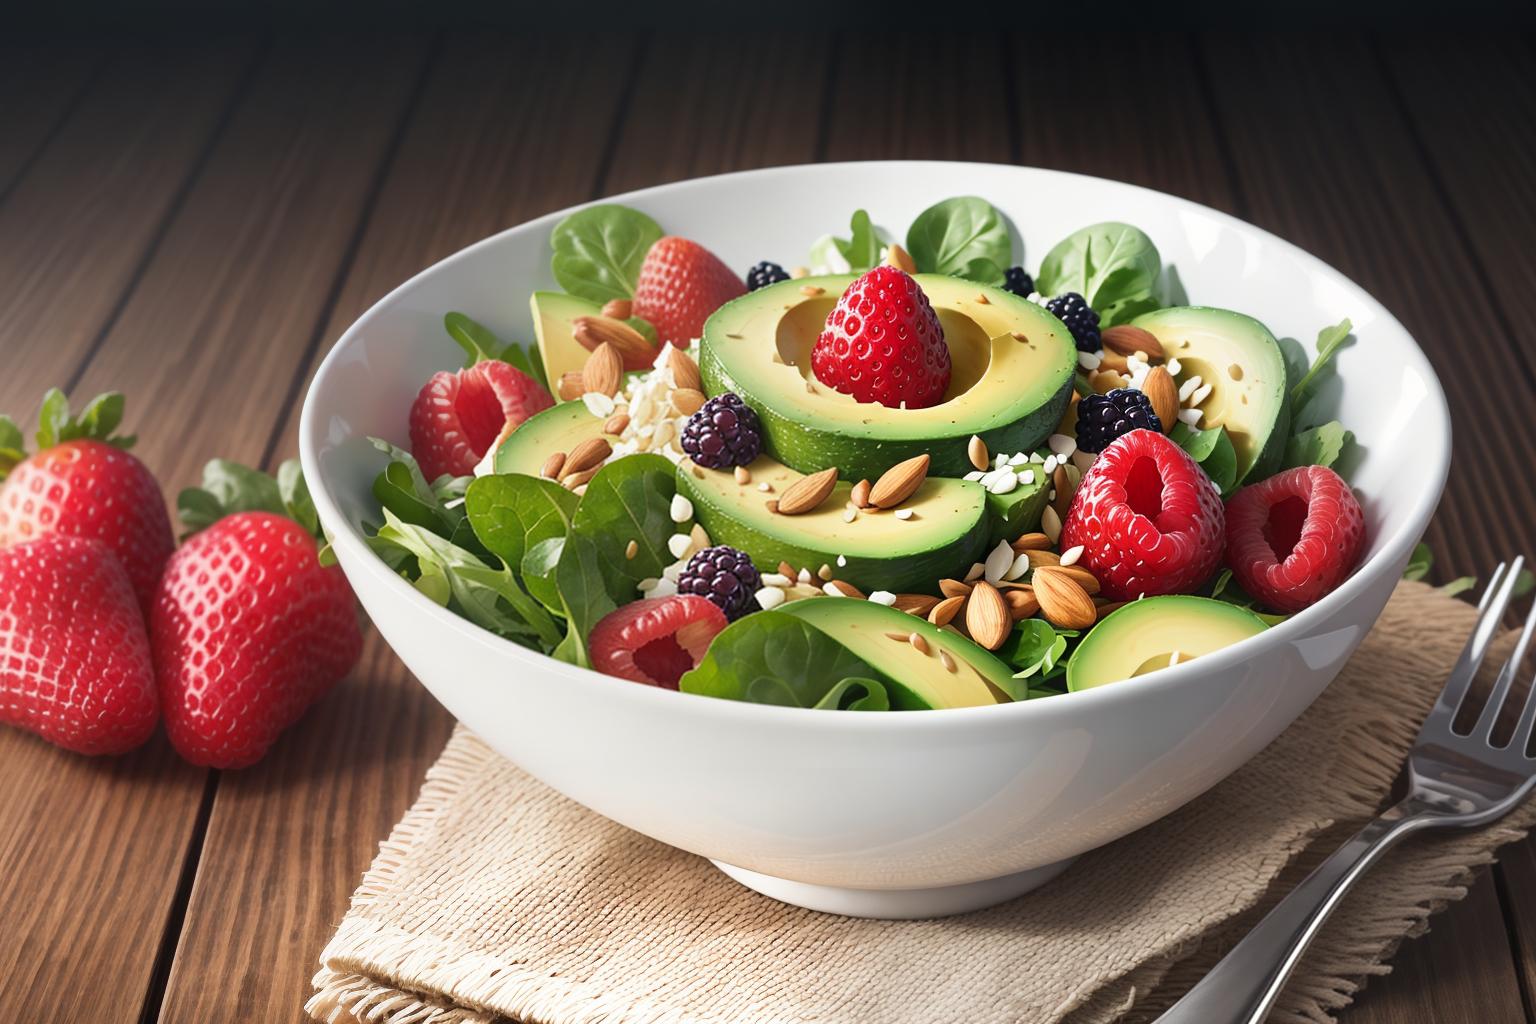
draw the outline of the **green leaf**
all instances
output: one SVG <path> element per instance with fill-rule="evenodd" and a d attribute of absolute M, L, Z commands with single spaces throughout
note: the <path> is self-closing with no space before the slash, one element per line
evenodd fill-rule
<path fill-rule="evenodd" d="M 1277 338 L 1286 372 L 1286 388 L 1289 395 L 1306 375 L 1310 364 L 1310 359 L 1305 349 L 1298 340 L 1289 337 Z"/>
<path fill-rule="evenodd" d="M 283 515 L 287 513 L 277 481 L 264 472 L 230 460 L 212 459 L 204 467 L 201 487 L 184 489 L 177 497 L 178 515 L 187 530 L 186 537 L 205 528 L 225 516 L 243 512 L 262 511 Z"/>
<path fill-rule="evenodd" d="M 374 481 L 373 494 L 383 507 L 405 522 L 431 530 L 439 536 L 483 556 L 489 554 L 475 535 L 461 506 L 450 507 L 449 502 L 464 495 L 470 479 L 445 476 L 429 485 L 412 454 L 382 439 L 370 437 L 370 442 L 392 460 Z"/>
<path fill-rule="evenodd" d="M 537 345 L 531 345 L 527 351 L 530 368 L 529 373 L 539 385 L 547 391 L 553 394 L 549 381 L 542 354 Z"/>
<path fill-rule="evenodd" d="M 466 494 L 465 508 L 471 527 L 486 549 L 519 572 L 527 589 L 547 607 L 559 609 L 561 604 L 553 573 L 558 557 L 559 547 L 552 549 L 546 546 L 558 539 L 561 548 L 580 498 L 554 481 L 517 474 L 507 474 L 480 478 L 471 483 Z M 530 562 L 529 554 L 542 549 L 541 559 Z"/>
<path fill-rule="evenodd" d="M 819 274 L 828 273 L 846 273 L 852 270 L 844 254 L 844 248 L 848 243 L 829 234 L 820 237 L 812 244 L 808 253 L 807 262 L 813 273 Z"/>
<path fill-rule="evenodd" d="M 568 534 L 562 547 L 555 568 L 555 582 L 568 624 L 567 634 L 553 653 L 555 657 L 583 667 L 591 667 L 586 641 L 595 623 L 618 606 L 612 595 L 612 586 L 608 569 L 597 544 L 591 537 Z"/>
<path fill-rule="evenodd" d="M 884 684 L 876 680 L 863 678 L 848 678 L 838 682 L 813 706 L 817 709 L 859 711 L 886 711 L 890 709 L 889 696 Z"/>
<path fill-rule="evenodd" d="M 46 392 L 40 411 L 36 440 L 40 450 L 73 440 L 86 439 L 100 441 L 122 449 L 132 448 L 135 437 L 114 434 L 124 415 L 125 399 L 121 393 L 107 392 L 92 399 L 78 417 L 72 416 L 67 398 L 61 390 L 54 388 Z M 0 438 L 0 460 L 8 453 L 22 450 L 21 443 L 6 445 Z M 15 423 L 6 419 L 14 430 Z"/>
<path fill-rule="evenodd" d="M 1314 465 L 1333 467 L 1353 439 L 1353 435 L 1336 420 L 1297 433 L 1287 440 L 1283 461 L 1283 469 Z"/>
<path fill-rule="evenodd" d="M 1420 542 L 1415 547 L 1405 568 L 1402 578 L 1406 580 L 1423 580 L 1432 569 L 1434 561 L 1433 551 L 1426 542 Z"/>
<path fill-rule="evenodd" d="M 1003 280 L 1003 270 L 1012 262 L 1012 242 L 1005 219 L 991 204 L 977 197 L 956 197 L 939 202 L 920 213 L 907 232 L 907 248 L 920 272 L 947 274 L 987 284 L 998 284 Z"/>
<path fill-rule="evenodd" d="M 39 426 L 36 438 L 39 450 L 51 448 L 65 439 L 63 435 L 69 424 L 70 418 L 67 398 L 61 390 L 54 388 L 46 393 L 40 409 L 39 418 Z"/>
<path fill-rule="evenodd" d="M 1236 485 L 1237 469 L 1237 455 L 1229 435 L 1223 426 L 1198 431 L 1179 421 L 1170 433 L 1170 437 L 1190 454 L 1216 485 L 1224 496 L 1230 493 Z"/>
<path fill-rule="evenodd" d="M 1439 587 L 1440 592 L 1448 596 L 1455 596 L 1475 588 L 1477 584 L 1477 576 L 1462 576 L 1448 582 Z"/>
<path fill-rule="evenodd" d="M 121 422 L 125 411 L 125 399 L 121 393 L 109 392 L 98 396 L 90 402 L 82 412 L 77 422 L 65 431 L 74 437 L 82 437 L 104 440 L 110 438 Z"/>
<path fill-rule="evenodd" d="M 1046 254 L 1036 279 L 1037 288 L 1042 294 L 1057 296 L 1067 292 L 1079 293 L 1099 315 L 1102 326 L 1114 326 L 1161 306 L 1162 297 L 1159 291 L 1161 260 L 1155 245 L 1145 233 L 1133 226 L 1116 222 L 1105 222 L 1080 229 L 1061 241 Z"/>
<path fill-rule="evenodd" d="M 465 367 L 496 358 L 503 348 L 499 340 L 490 330 L 464 314 L 450 311 L 444 318 L 446 332 L 466 353 Z"/>
<path fill-rule="evenodd" d="M 1298 406 L 1309 388 L 1313 385 L 1326 368 L 1330 367 L 1333 358 L 1351 336 L 1352 326 L 1351 321 L 1347 318 L 1337 324 L 1319 331 L 1316 344 L 1316 353 L 1307 372 L 1292 388 L 1291 399 L 1293 406 Z"/>
<path fill-rule="evenodd" d="M 759 703 L 799 707 L 838 707 L 848 691 L 847 682 L 881 679 L 880 673 L 843 644 L 795 616 L 765 610 L 739 619 L 715 637 L 698 667 L 683 675 L 679 688 L 685 692 Z M 866 691 L 863 700 L 873 696 L 872 691 Z"/>
<path fill-rule="evenodd" d="M 0 481 L 4 480 L 12 469 L 26 458 L 25 443 L 23 433 L 15 422 L 8 416 L 0 415 Z"/>
<path fill-rule="evenodd" d="M 565 291 L 600 304 L 611 300 L 632 298 L 645 254 L 664 233 L 654 220 L 639 211 L 613 204 L 602 204 L 577 211 L 560 222 L 552 231 L 551 244 L 554 251 L 552 266 L 555 279 Z"/>
<path fill-rule="evenodd" d="M 1511 591 L 1512 599 L 1518 599 L 1527 596 L 1536 590 L 1536 573 L 1524 568 L 1517 574 L 1515 583 Z"/>
<path fill-rule="evenodd" d="M 324 545 L 325 537 L 299 460 L 289 458 L 279 465 L 276 476 L 280 497 L 287 515 L 295 520 Z"/>
<path fill-rule="evenodd" d="M 1065 654 L 1071 641 L 1081 635 L 1077 630 L 1057 630 L 1041 618 L 1022 619 L 996 654 L 1017 670 L 1012 678 L 1019 681 L 1007 689 L 1014 700 L 1024 700 L 1032 696 L 1031 689 L 1048 680 L 1064 674 L 1066 667 Z"/>
<path fill-rule="evenodd" d="M 879 241 L 868 213 L 861 208 L 854 213 L 851 222 L 851 239 L 843 253 L 854 273 L 862 273 L 874 267 L 879 261 Z"/>

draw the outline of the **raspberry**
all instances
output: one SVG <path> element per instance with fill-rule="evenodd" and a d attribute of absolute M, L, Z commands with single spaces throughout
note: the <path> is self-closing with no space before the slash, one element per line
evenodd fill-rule
<path fill-rule="evenodd" d="M 1082 545 L 1079 562 L 1100 581 L 1102 593 L 1112 600 L 1131 600 L 1140 596 L 1192 592 L 1212 575 L 1220 560 L 1225 536 L 1222 504 L 1217 490 L 1200 466 L 1172 440 L 1153 430 L 1136 429 L 1112 442 L 1091 465 L 1072 501 L 1059 538 L 1062 551 Z"/>
<path fill-rule="evenodd" d="M 1049 300 L 1046 304 L 1047 310 L 1060 319 L 1072 335 L 1078 349 L 1082 351 L 1097 352 L 1101 347 L 1101 340 L 1098 314 L 1089 307 L 1085 299 L 1079 294 L 1069 292 Z"/>
<path fill-rule="evenodd" d="M 588 649 L 594 670 L 619 678 L 675 690 L 682 675 L 699 664 L 712 638 L 728 625 L 724 614 L 711 602 L 697 596 L 678 596 L 640 600 L 626 604 L 600 619 L 589 632 Z"/>
<path fill-rule="evenodd" d="M 700 466 L 713 469 L 748 465 L 761 453 L 762 441 L 761 426 L 757 414 L 734 393 L 726 393 L 709 400 L 689 418 L 682 433 L 681 444 L 684 451 Z"/>
<path fill-rule="evenodd" d="M 1300 611 L 1327 595 L 1343 581 L 1359 559 L 1365 536 L 1363 511 L 1351 489 L 1333 470 L 1319 465 L 1288 470 L 1241 489 L 1226 503 L 1227 565 L 1245 591 L 1270 609 L 1285 613 Z"/>
<path fill-rule="evenodd" d="M 1036 290 L 1032 277 L 1020 266 L 1007 268 L 1002 288 L 1014 294 L 1026 298 Z"/>
<path fill-rule="evenodd" d="M 674 235 L 656 240 L 642 261 L 632 305 L 632 314 L 647 321 L 656 329 L 659 341 L 684 348 L 701 335 L 706 319 L 724 303 L 747 292 L 742 279 L 716 256 L 698 243 Z"/>
<path fill-rule="evenodd" d="M 412 453 L 429 483 L 443 475 L 468 476 L 493 444 L 530 416 L 553 405 L 553 398 L 528 375 L 504 362 L 488 359 L 456 373 L 440 372 L 434 375 L 419 393 L 410 410 L 409 424 Z"/>
<path fill-rule="evenodd" d="M 678 586 L 680 593 L 704 597 L 721 609 L 729 620 L 737 620 L 755 607 L 754 595 L 762 585 L 761 574 L 746 554 L 730 546 L 720 545 L 701 550 L 692 556 L 679 577 Z"/>
<path fill-rule="evenodd" d="M 877 402 L 887 407 L 926 408 L 942 401 L 950 379 L 950 356 L 939 320 L 926 296 L 911 275 L 891 266 L 879 266 L 862 275 L 845 291 L 831 313 L 812 351 L 812 367 L 816 380 L 861 402 Z"/>
<path fill-rule="evenodd" d="M 1128 388 L 1116 388 L 1103 395 L 1094 394 L 1083 397 L 1077 404 L 1076 435 L 1078 447 L 1089 452 L 1100 452 L 1119 437 L 1135 429 L 1148 429 L 1161 432 L 1161 426 L 1148 397 L 1141 391 Z"/>
<path fill-rule="evenodd" d="M 746 275 L 746 286 L 748 291 L 754 291 L 772 284 L 788 280 L 790 276 L 781 265 L 768 261 L 762 261 L 751 268 Z"/>

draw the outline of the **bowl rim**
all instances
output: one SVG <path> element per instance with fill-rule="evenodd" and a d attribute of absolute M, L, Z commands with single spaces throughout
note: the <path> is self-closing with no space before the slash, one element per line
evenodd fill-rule
<path fill-rule="evenodd" d="M 1144 700 L 1197 677 L 1223 674 L 1265 648 L 1281 646 L 1311 633 L 1372 586 L 1382 573 L 1401 564 L 1421 537 L 1441 497 L 1449 469 L 1451 428 L 1448 406 L 1438 377 L 1413 335 L 1372 294 L 1335 267 L 1278 235 L 1220 210 L 1155 189 L 1103 177 L 1034 166 L 967 161 L 870 160 L 772 166 L 685 179 L 578 203 L 497 231 L 433 263 L 390 290 L 347 327 L 327 353 L 306 390 L 300 418 L 300 457 L 313 499 L 333 545 L 344 551 L 353 565 L 365 566 L 370 579 L 455 633 L 462 642 L 484 646 L 513 661 L 560 677 L 562 685 L 589 688 L 592 697 L 617 705 L 660 710 L 662 700 L 680 711 L 756 725 L 779 721 L 798 727 L 843 730 L 962 728 L 973 722 L 1007 727 L 1024 715 L 1044 720 L 1089 712 L 1100 705 Z M 704 182 L 870 170 L 877 167 L 941 172 L 974 169 L 1020 171 L 1117 186 L 1216 220 L 1225 226 L 1254 234 L 1313 273 L 1329 274 L 1360 294 L 1373 319 L 1401 331 L 1410 346 L 1404 360 L 1426 383 L 1420 467 L 1426 485 L 1403 521 L 1341 585 L 1317 603 L 1259 634 L 1194 661 L 1148 673 L 1133 687 L 1105 686 L 1070 693 L 1072 700 L 1042 698 L 1005 704 L 886 715 L 828 715 L 813 709 L 735 701 L 641 685 L 616 686 L 604 674 L 563 662 L 494 634 L 428 599 L 379 560 L 337 506 L 320 471 L 318 447 L 324 436 L 317 423 L 314 400 L 344 351 L 402 294 L 428 276 L 479 253 L 511 232 L 549 227 L 576 210 L 595 205 L 641 200 Z"/>

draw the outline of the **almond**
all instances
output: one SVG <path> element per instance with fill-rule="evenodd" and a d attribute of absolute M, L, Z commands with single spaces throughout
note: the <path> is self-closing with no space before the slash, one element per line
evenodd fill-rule
<path fill-rule="evenodd" d="M 979 580 L 975 585 L 966 604 L 966 628 L 973 640 L 989 650 L 995 650 L 1003 645 L 1012 630 L 1013 619 L 1007 603 L 999 591 L 984 580 Z"/>
<path fill-rule="evenodd" d="M 681 389 L 686 388 L 702 392 L 703 386 L 700 370 L 696 362 L 685 352 L 673 346 L 668 354 L 668 365 L 672 372 L 675 387 Z"/>
<path fill-rule="evenodd" d="M 871 482 L 866 479 L 862 479 L 851 488 L 850 501 L 857 507 L 861 509 L 869 507 L 870 503 Z"/>
<path fill-rule="evenodd" d="M 950 623 L 960 611 L 967 600 L 967 596 L 954 596 L 937 602 L 928 614 L 928 621 L 937 626 L 944 626 Z"/>
<path fill-rule="evenodd" d="M 681 415 L 690 416 L 701 408 L 706 399 L 702 391 L 692 388 L 678 388 L 672 391 L 670 399 L 673 406 Z"/>
<path fill-rule="evenodd" d="M 605 342 L 598 345 L 588 358 L 581 372 L 581 378 L 584 384 L 585 392 L 602 394 L 612 397 L 618 390 L 623 378 L 623 361 L 617 349 L 611 344 Z"/>
<path fill-rule="evenodd" d="M 580 398 L 585 389 L 581 372 L 565 372 L 561 377 L 557 385 L 557 395 L 563 401 L 571 401 Z"/>
<path fill-rule="evenodd" d="M 857 599 L 865 599 L 866 595 L 856 587 L 849 583 L 839 580 L 830 580 L 826 585 L 835 589 L 845 597 Z"/>
<path fill-rule="evenodd" d="M 1091 597 L 1078 582 L 1068 574 L 1057 569 L 1045 569 L 1033 574 L 1034 592 L 1043 615 L 1051 624 L 1060 628 L 1082 629 L 1093 625 L 1097 619 L 1097 610 Z"/>
<path fill-rule="evenodd" d="M 1106 602 L 1097 606 L 1097 615 L 1100 620 L 1122 607 L 1129 602 Z"/>
<path fill-rule="evenodd" d="M 990 467 L 990 457 L 987 445 L 979 436 L 973 435 L 968 443 L 967 454 L 971 463 L 976 470 L 986 472 Z"/>
<path fill-rule="evenodd" d="M 1025 551 L 1048 550 L 1054 545 L 1051 540 L 1044 532 L 1033 532 L 1024 534 L 1012 542 L 1012 549 L 1017 552 Z"/>
<path fill-rule="evenodd" d="M 1076 489 L 1076 484 L 1069 470 L 1070 464 L 1057 466 L 1053 473 L 1052 484 L 1055 491 L 1055 497 L 1052 501 L 1052 505 L 1060 517 L 1065 518 Z"/>
<path fill-rule="evenodd" d="M 1011 588 L 1003 592 L 1004 600 L 1014 621 L 1031 617 L 1039 611 L 1039 602 L 1032 587 L 1025 586 Z"/>
<path fill-rule="evenodd" d="M 786 561 L 780 561 L 778 568 L 778 573 L 793 580 L 797 577 L 797 570 Z"/>
<path fill-rule="evenodd" d="M 561 486 L 572 490 L 589 482 L 596 474 L 600 467 L 594 466 L 578 472 L 567 472 L 560 480 Z"/>
<path fill-rule="evenodd" d="M 939 588 L 944 597 L 967 596 L 972 590 L 971 585 L 954 579 L 944 579 L 939 581 Z"/>
<path fill-rule="evenodd" d="M 612 415 L 605 422 L 602 429 L 603 433 L 616 436 L 621 435 L 630 423 L 630 416 L 626 413 L 620 412 Z"/>
<path fill-rule="evenodd" d="M 1151 369 L 1144 378 L 1141 386 L 1162 426 L 1163 432 L 1168 433 L 1176 421 L 1179 408 L 1178 388 L 1171 374 L 1162 365 Z"/>
<path fill-rule="evenodd" d="M 786 489 L 777 502 L 777 510 L 780 515 L 797 515 L 812 511 L 821 505 L 830 494 L 836 484 L 838 470 L 834 466 L 817 473 L 804 477 Z"/>
<path fill-rule="evenodd" d="M 1095 595 L 1100 592 L 1100 584 L 1089 570 L 1079 565 L 1075 565 L 1065 566 L 1058 565 L 1050 567 L 1051 571 L 1063 573 L 1069 576 L 1079 583 L 1088 594 Z"/>
<path fill-rule="evenodd" d="M 930 595 L 918 594 L 897 594 L 892 607 L 899 611 L 925 617 L 940 600 Z"/>
<path fill-rule="evenodd" d="M 625 299 L 613 299 L 604 304 L 601 311 L 603 316 L 613 318 L 621 321 L 626 320 L 632 315 L 632 301 Z"/>
<path fill-rule="evenodd" d="M 1130 325 L 1119 325 L 1102 329 L 1101 334 L 1101 341 L 1105 350 L 1113 352 L 1125 357 L 1130 357 L 1138 351 L 1145 353 L 1149 359 L 1161 360 L 1167 357 L 1162 345 L 1155 335 L 1143 328 Z"/>
<path fill-rule="evenodd" d="M 875 483 L 870 493 L 870 503 L 882 508 L 893 508 L 905 501 L 919 488 L 925 479 L 930 462 L 930 456 L 926 453 L 901 462 L 887 470 Z"/>
<path fill-rule="evenodd" d="M 566 453 L 557 450 L 548 457 L 542 467 L 540 475 L 545 478 L 552 479 L 559 479 L 566 460 Z"/>
<path fill-rule="evenodd" d="M 622 320 L 608 315 L 576 317 L 572 322 L 572 333 L 576 341 L 591 352 L 604 343 L 611 344 L 626 362 L 650 362 L 656 356 L 656 349 L 646 337 L 633 327 Z"/>
<path fill-rule="evenodd" d="M 915 262 L 908 252 L 900 245 L 893 242 L 888 248 L 885 259 L 885 264 L 900 269 L 909 274 L 917 273 Z"/>
<path fill-rule="evenodd" d="M 576 474 L 599 465 L 612 454 L 612 447 L 606 439 L 599 437 L 587 439 L 575 446 L 568 455 L 562 472 L 566 475 Z"/>
<path fill-rule="evenodd" d="M 1059 567 L 1060 561 L 1060 556 L 1056 551 L 1040 549 L 1028 551 L 1030 568 L 1034 569 Z"/>

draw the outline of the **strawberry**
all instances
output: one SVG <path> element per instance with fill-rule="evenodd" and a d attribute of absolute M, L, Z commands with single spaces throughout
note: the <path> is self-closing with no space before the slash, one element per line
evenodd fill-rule
<path fill-rule="evenodd" d="M 1100 581 L 1102 594 L 1115 602 L 1153 595 L 1191 593 L 1216 571 L 1224 543 L 1223 510 L 1218 490 L 1198 464 L 1176 443 L 1155 430 L 1135 429 L 1110 442 L 1084 476 L 1063 522 L 1059 543 L 1063 551 L 1082 545 L 1079 562 Z"/>
<path fill-rule="evenodd" d="M 1242 589 L 1275 612 L 1292 613 L 1308 607 L 1337 587 L 1358 561 L 1365 538 L 1364 515 L 1356 497 L 1339 475 L 1325 466 L 1306 466 L 1288 470 L 1241 489 L 1226 504 L 1227 564 Z"/>
<path fill-rule="evenodd" d="M 818 381 L 861 402 L 876 402 L 888 407 L 925 408 L 942 402 L 950 380 L 950 356 L 941 325 L 926 296 L 912 276 L 895 267 L 878 266 L 857 279 L 838 300 L 812 350 L 812 369 Z"/>
<path fill-rule="evenodd" d="M 350 671 L 361 653 L 361 636 L 351 593 L 339 567 L 322 565 L 317 546 L 318 524 L 295 463 L 280 468 L 278 482 L 238 464 L 216 461 L 205 470 L 205 487 L 184 492 L 180 500 L 184 519 L 193 526 L 212 523 L 185 542 L 167 564 L 150 618 L 150 633 L 163 713 L 170 742 L 190 762 L 220 768 L 242 768 L 260 759 L 284 729 Z"/>
<path fill-rule="evenodd" d="M 174 549 L 174 539 L 160 487 L 145 465 L 125 450 L 135 439 L 112 435 L 123 415 L 123 396 L 112 392 L 97 398 L 76 418 L 71 416 L 64 394 L 55 388 L 44 399 L 37 437 L 39 452 L 29 458 L 23 454 L 21 432 L 6 416 L 0 420 L 0 548 L 51 534 L 87 537 L 102 542 L 122 563 L 142 607 L 147 609 L 164 563 Z"/>
<path fill-rule="evenodd" d="M 130 579 L 114 553 L 97 540 L 54 534 L 0 550 L 0 722 L 26 729 L 65 749 L 88 755 L 124 753 L 142 744 L 154 730 L 158 710 L 148 638 Z"/>
<path fill-rule="evenodd" d="M 534 414 L 554 405 L 552 396 L 529 375 L 503 361 L 488 358 L 457 372 L 437 372 L 420 391 L 410 410 L 411 449 L 429 483 L 444 475 L 465 476 L 472 474 L 475 467 L 509 426 L 515 427 Z"/>
<path fill-rule="evenodd" d="M 653 325 L 661 342 L 684 348 L 701 336 L 706 319 L 726 302 L 746 293 L 744 282 L 724 262 L 698 243 L 675 236 L 666 236 L 653 243 L 642 263 L 632 304 L 632 313 Z"/>

